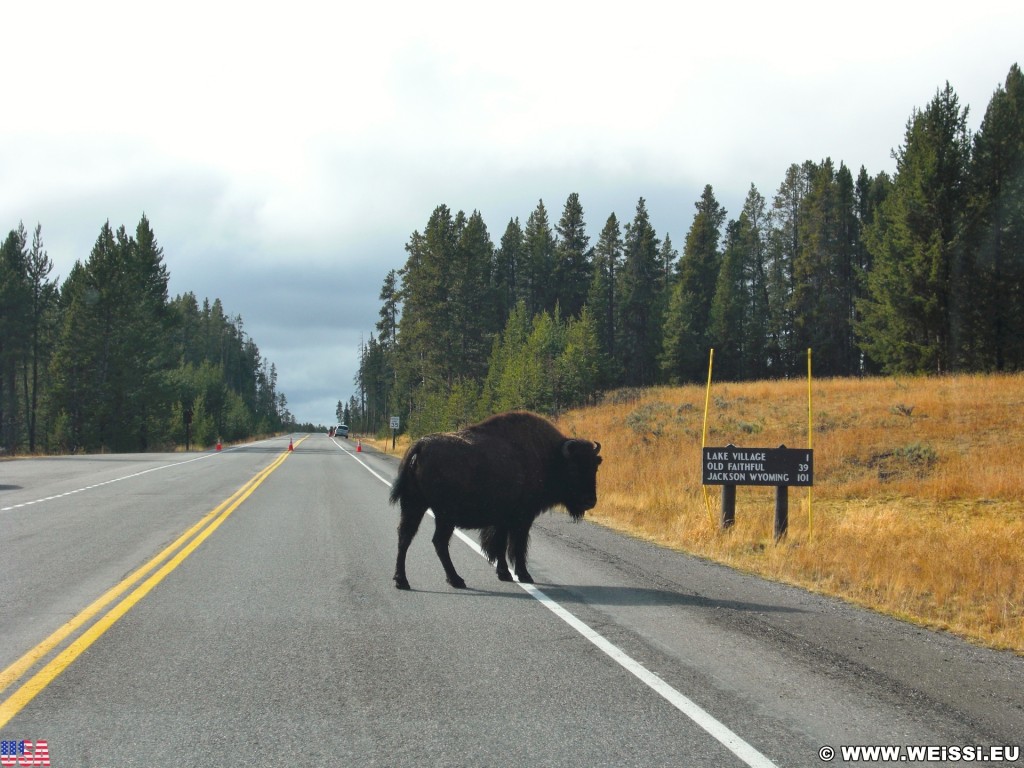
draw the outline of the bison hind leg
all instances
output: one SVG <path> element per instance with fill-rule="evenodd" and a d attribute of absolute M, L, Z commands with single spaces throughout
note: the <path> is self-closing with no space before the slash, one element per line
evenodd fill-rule
<path fill-rule="evenodd" d="M 512 531 L 508 545 L 508 553 L 514 567 L 517 579 L 521 583 L 533 584 L 534 580 L 528 570 L 526 565 L 529 542 L 529 525 L 517 528 Z"/>
<path fill-rule="evenodd" d="M 449 544 L 455 528 L 454 524 L 444 520 L 442 516 L 435 511 L 435 531 L 432 541 L 437 555 L 445 571 L 448 583 L 455 588 L 462 589 L 466 588 L 466 583 L 457 572 L 451 559 L 449 549 Z"/>
<path fill-rule="evenodd" d="M 498 526 L 491 526 L 482 529 L 480 537 L 482 550 L 490 563 L 496 565 L 496 570 L 499 580 L 506 581 L 513 581 L 512 575 L 505 558 L 505 553 L 508 546 L 508 529 Z"/>
<path fill-rule="evenodd" d="M 411 543 L 427 510 L 427 505 L 417 500 L 413 500 L 403 497 L 401 501 L 401 512 L 398 530 L 398 550 L 395 571 L 393 578 L 395 585 L 398 589 L 407 590 L 411 589 L 406 573 L 406 554 Z"/>

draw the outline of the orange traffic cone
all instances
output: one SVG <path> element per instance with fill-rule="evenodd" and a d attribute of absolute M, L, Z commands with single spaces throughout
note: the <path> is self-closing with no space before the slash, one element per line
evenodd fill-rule
<path fill-rule="evenodd" d="M 219 436 L 218 439 L 216 446 L 216 451 L 219 451 L 218 452 L 222 450 L 222 444 L 221 439 Z"/>
<path fill-rule="evenodd" d="M 289 447 L 288 450 L 291 451 L 293 451 L 294 450 L 293 441 L 290 437 Z"/>
<path fill-rule="evenodd" d="M 357 441 L 357 445 L 356 452 L 362 452 L 361 439 Z"/>

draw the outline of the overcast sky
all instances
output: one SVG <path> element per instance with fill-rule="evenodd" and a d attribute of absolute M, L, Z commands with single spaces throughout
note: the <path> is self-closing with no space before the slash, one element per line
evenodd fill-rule
<path fill-rule="evenodd" d="M 623 3 L 518 0 L 514 2 L 238 2 L 181 0 L 171 3 L 34 0 L 6 5 L 0 61 L 5 107 L 0 123 L 0 228 L 41 225 L 45 246 L 62 282 L 77 259 L 85 262 L 104 222 L 132 230 L 145 212 L 164 251 L 172 296 L 189 291 L 224 303 L 279 372 L 278 386 L 299 421 L 332 424 L 336 403 L 353 395 L 358 343 L 375 329 L 382 278 L 405 263 L 404 245 L 438 205 L 482 214 L 496 245 L 511 217 L 527 218 L 542 198 L 554 223 L 570 193 L 579 192 L 593 244 L 609 213 L 631 221 L 639 197 L 645 197 L 653 226 L 681 249 L 702 189 L 708 183 L 734 219 L 752 183 L 770 200 L 790 164 L 827 158 L 873 174 L 895 169 L 891 158 L 913 109 L 924 107 L 947 80 L 969 110 L 972 131 L 1013 63 L 1024 64 L 1024 1 L 1008 0 L 961 2 L 736 2 L 689 4 L 641 0 Z"/>

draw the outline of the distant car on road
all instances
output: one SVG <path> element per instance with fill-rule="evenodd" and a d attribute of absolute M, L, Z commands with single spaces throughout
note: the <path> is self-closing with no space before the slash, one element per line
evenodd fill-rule
<path fill-rule="evenodd" d="M 346 425 L 338 425 L 335 430 L 335 436 L 347 438 L 349 434 L 349 427 Z"/>

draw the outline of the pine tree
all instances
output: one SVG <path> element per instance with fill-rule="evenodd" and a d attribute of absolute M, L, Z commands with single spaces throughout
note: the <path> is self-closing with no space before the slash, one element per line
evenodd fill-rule
<path fill-rule="evenodd" d="M 40 409 L 49 448 L 59 450 L 96 449 L 135 451 L 185 441 L 184 412 L 193 411 L 192 436 L 197 444 L 218 438 L 241 439 L 280 429 L 283 419 L 290 418 L 286 396 L 276 390 L 276 368 L 263 359 L 254 341 L 246 336 L 241 317 L 228 318 L 219 299 L 201 305 L 191 291 L 168 301 L 167 288 L 169 277 L 161 248 L 145 214 L 131 236 L 123 226 L 114 231 L 106 221 L 85 263 L 77 262 L 58 291 L 45 278 L 51 268 L 37 229 L 29 259 L 29 274 L 37 289 L 39 305 L 46 305 L 39 338 L 40 364 L 47 363 L 45 408 Z M 29 403 L 43 387 L 32 383 L 36 374 L 25 365 L 22 388 Z"/>
<path fill-rule="evenodd" d="M 152 440 L 159 444 L 163 439 L 162 431 L 172 397 L 167 387 L 166 375 L 175 363 L 172 346 L 169 340 L 170 316 L 168 309 L 168 286 L 169 274 L 163 259 L 163 252 L 147 218 L 144 213 L 136 228 L 134 239 L 121 232 L 120 243 L 124 263 L 123 324 L 128 331 L 122 338 L 123 363 L 134 369 L 133 375 L 126 375 L 119 430 L 123 430 L 121 445 L 145 451 Z"/>
<path fill-rule="evenodd" d="M 169 312 L 171 316 L 171 324 L 176 352 L 176 360 L 179 366 L 187 364 L 196 365 L 203 360 L 203 348 L 201 342 L 202 317 L 197 299 L 194 293 L 190 291 L 175 297 L 169 304 Z"/>
<path fill-rule="evenodd" d="M 483 386 L 481 411 L 478 415 L 482 417 L 491 413 L 514 409 L 525 409 L 532 405 L 536 362 L 526 353 L 531 331 L 531 319 L 524 300 L 520 300 L 510 313 L 505 328 L 494 340 L 488 364 L 488 371 Z"/>
<path fill-rule="evenodd" d="M 362 370 L 364 362 L 362 358 L 358 378 L 360 379 L 373 378 L 380 391 L 381 408 L 380 419 L 398 410 L 396 394 L 396 351 L 400 309 L 400 291 L 397 272 L 391 269 L 385 277 L 379 297 L 382 303 L 376 327 L 380 351 L 378 369 L 371 374 Z M 378 424 L 374 423 L 369 426 L 369 430 L 375 430 L 383 427 L 383 423 Z"/>
<path fill-rule="evenodd" d="M 587 306 L 593 317 L 601 358 L 599 380 L 601 385 L 607 387 L 618 383 L 622 374 L 617 367 L 616 327 L 617 307 L 617 281 L 622 259 L 623 242 L 617 217 L 612 212 L 606 221 L 594 251 L 593 275 L 588 294 Z"/>
<path fill-rule="evenodd" d="M 90 367 L 91 347 L 85 345 L 90 332 L 84 324 L 85 306 L 96 301 L 87 284 L 86 270 L 81 262 L 76 262 L 61 285 L 58 296 L 59 320 L 56 340 L 49 373 L 50 385 L 49 403 L 52 424 L 51 446 L 62 452 L 74 451 L 82 443 L 85 429 L 84 394 L 86 387 L 86 374 Z"/>
<path fill-rule="evenodd" d="M 379 314 L 379 319 L 376 325 L 381 344 L 388 350 L 392 350 L 397 338 L 400 304 L 398 278 L 397 272 L 393 269 L 386 274 L 379 296 L 382 304 Z"/>
<path fill-rule="evenodd" d="M 836 171 L 830 158 L 810 170 L 808 191 L 801 204 L 802 213 L 798 220 L 799 244 L 793 259 L 793 290 L 790 296 L 790 313 L 793 319 L 792 346 L 795 352 L 813 347 L 816 367 L 821 376 L 849 375 L 857 369 L 853 335 L 853 306 L 856 293 L 854 267 L 856 243 L 859 237 L 856 216 L 852 176 L 844 164 Z"/>
<path fill-rule="evenodd" d="M 675 266 L 677 263 L 679 255 L 678 251 L 673 246 L 670 236 L 667 232 L 659 251 L 659 289 L 664 297 L 669 297 L 675 280 Z"/>
<path fill-rule="evenodd" d="M 679 263 L 678 275 L 669 304 L 665 321 L 660 362 L 665 376 L 672 381 L 687 382 L 700 380 L 711 343 L 709 328 L 711 317 L 711 306 L 716 290 L 721 257 L 718 247 L 727 212 L 716 200 L 711 186 L 707 185 L 695 206 L 697 210 L 687 236 L 683 254 Z"/>
<path fill-rule="evenodd" d="M 489 309 L 492 303 L 490 268 L 493 260 L 493 245 L 480 211 L 474 211 L 461 230 L 448 278 L 448 294 L 451 307 L 452 360 L 450 365 L 452 381 L 460 380 L 475 381 L 482 379 L 486 372 L 486 362 L 493 336 L 496 332 Z"/>
<path fill-rule="evenodd" d="M 970 176 L 971 182 L 969 228 L 966 237 L 972 253 L 978 287 L 971 317 L 975 344 L 971 357 L 977 368 L 999 370 L 1024 370 L 1024 75 L 1015 63 L 1009 71 L 1004 86 L 997 89 L 990 101 L 979 131 L 974 138 Z"/>
<path fill-rule="evenodd" d="M 579 316 L 585 304 L 591 279 L 592 267 L 590 259 L 589 240 L 585 230 L 584 212 L 577 193 L 571 193 L 566 201 L 561 218 L 555 228 L 557 236 L 555 247 L 555 260 L 553 272 L 553 280 L 555 291 L 555 301 L 560 306 L 563 317 L 572 318 Z"/>
<path fill-rule="evenodd" d="M 495 327 L 495 314 L 491 309 L 496 289 L 491 269 L 495 261 L 494 249 L 481 214 L 475 211 L 468 219 L 461 211 L 453 217 L 446 205 L 436 207 L 423 234 L 414 231 L 406 247 L 408 258 L 401 272 L 402 286 L 399 296 L 402 302 L 395 353 L 396 387 L 406 401 L 398 409 L 410 417 L 410 424 L 438 423 L 443 405 L 457 388 L 464 393 L 471 382 L 474 387 L 485 374 L 487 357 Z M 430 408 L 431 414 L 414 412 Z"/>
<path fill-rule="evenodd" d="M 494 327 L 499 329 L 504 327 L 510 314 L 520 299 L 524 298 L 521 291 L 519 274 L 523 264 L 524 234 L 517 217 L 509 220 L 498 247 L 494 253 L 494 262 L 491 272 L 491 285 L 494 302 Z"/>
<path fill-rule="evenodd" d="M 455 262 L 460 233 L 456 219 L 445 204 L 434 209 L 423 234 L 414 231 L 406 247 L 408 258 L 401 272 L 403 310 L 399 326 L 398 363 L 406 391 L 412 392 L 424 386 L 428 391 L 450 387 L 453 382 L 453 328 L 449 290 L 452 266 Z"/>
<path fill-rule="evenodd" d="M 564 341 L 564 348 L 558 360 L 559 377 L 562 382 L 563 407 L 579 407 L 587 404 L 599 388 L 602 360 L 597 334 L 596 323 L 585 305 L 578 318 L 568 318 Z"/>
<path fill-rule="evenodd" d="M 532 315 L 545 311 L 551 311 L 555 303 L 554 269 L 555 253 L 555 240 L 543 200 L 540 200 L 537 207 L 528 218 L 524 231 L 523 252 L 519 273 L 521 297 L 525 299 L 528 312 Z"/>
<path fill-rule="evenodd" d="M 644 386 L 654 384 L 657 378 L 657 356 L 662 318 L 662 294 L 659 288 L 659 251 L 660 243 L 650 222 L 645 200 L 640 197 L 632 224 L 627 225 L 624 240 L 624 259 L 617 277 L 618 305 L 618 322 L 617 356 L 625 384 Z"/>
<path fill-rule="evenodd" d="M 21 444 L 23 430 L 18 394 L 18 375 L 27 354 L 27 344 L 29 325 L 30 288 L 27 277 L 28 267 L 27 234 L 23 224 L 19 224 L 18 228 L 11 231 L 0 246 L 0 447 L 11 453 Z"/>
<path fill-rule="evenodd" d="M 964 269 L 959 241 L 963 226 L 970 144 L 966 127 L 967 109 L 961 110 L 957 96 L 947 82 L 924 111 L 914 111 L 907 125 L 904 145 L 896 152 L 897 170 L 892 189 L 867 235 L 874 262 L 868 277 L 868 295 L 859 305 L 864 317 L 859 329 L 863 348 L 890 372 L 947 372 L 961 367 L 963 334 L 969 326 L 969 313 L 958 299 L 973 295 L 964 283 L 972 278 Z"/>
<path fill-rule="evenodd" d="M 553 314 L 546 311 L 534 315 L 531 332 L 525 349 L 526 370 L 529 372 L 526 409 L 548 413 L 556 413 L 564 406 L 564 371 L 559 369 L 558 360 L 565 348 L 565 327 L 557 306 Z"/>
<path fill-rule="evenodd" d="M 855 186 L 851 170 L 842 162 L 836 176 L 838 221 L 836 266 L 837 302 L 835 313 L 840 316 L 834 321 L 838 347 L 836 351 L 835 369 L 839 375 L 856 375 L 859 371 L 859 353 L 855 337 L 856 303 L 860 297 L 860 283 L 858 278 L 859 260 L 859 245 L 862 239 L 859 220 L 857 216 L 857 200 Z"/>
<path fill-rule="evenodd" d="M 73 271 L 63 292 L 64 320 L 51 368 L 56 412 L 64 412 L 71 420 L 73 443 L 86 448 L 105 448 L 116 451 L 143 450 L 164 440 L 173 396 L 167 385 L 167 375 L 173 362 L 174 351 L 167 306 L 167 274 L 161 250 L 144 215 L 132 238 L 122 225 L 115 234 L 108 222 L 103 226 L 86 264 Z"/>
<path fill-rule="evenodd" d="M 69 437 L 74 445 L 88 449 L 107 448 L 113 450 L 117 401 L 125 369 L 117 364 L 119 289 L 121 267 L 114 232 L 107 221 L 103 226 L 88 259 L 77 275 L 74 270 L 65 286 L 69 291 L 62 329 L 50 374 L 55 382 L 54 402 L 72 417 L 73 434 Z"/>
<path fill-rule="evenodd" d="M 867 245 L 865 233 L 876 221 L 882 204 L 892 189 L 892 180 L 886 172 L 880 172 L 876 177 L 869 177 L 866 170 L 862 167 L 858 176 L 855 189 L 856 205 L 856 215 L 860 234 L 855 251 L 857 292 L 854 300 L 853 325 L 857 359 L 857 372 L 864 374 L 881 374 L 882 367 L 879 362 L 866 353 L 860 341 L 861 326 L 863 322 L 862 306 L 867 297 L 867 284 L 872 265 L 871 251 Z"/>
<path fill-rule="evenodd" d="M 772 225 L 769 238 L 769 254 L 767 265 L 769 306 L 768 365 L 771 376 L 789 376 L 798 372 L 802 344 L 796 337 L 793 296 L 796 291 L 796 276 L 795 265 L 800 261 L 802 244 L 801 235 L 802 220 L 805 215 L 805 203 L 816 167 L 813 162 L 807 161 L 800 165 L 794 164 L 789 167 L 772 201 Z"/>
<path fill-rule="evenodd" d="M 40 407 L 41 373 L 46 369 L 52 349 L 56 318 L 57 283 L 48 279 L 54 265 L 43 247 L 41 225 L 37 224 L 26 264 L 27 285 L 29 289 L 28 318 L 28 354 L 23 369 L 23 391 L 28 447 L 30 454 L 36 451 L 38 422 Z"/>
<path fill-rule="evenodd" d="M 359 389 L 361 406 L 359 418 L 352 426 L 359 431 L 374 432 L 384 429 L 391 408 L 390 398 L 393 387 L 393 371 L 386 348 L 371 333 L 368 344 L 361 345 L 360 354 L 360 362 L 355 382 Z"/>
<path fill-rule="evenodd" d="M 739 221 L 738 246 L 741 250 L 743 267 L 744 292 L 747 303 L 743 316 L 743 332 L 744 344 L 741 376 L 748 379 L 764 379 L 769 375 L 768 354 L 770 331 L 770 314 L 767 263 L 770 225 L 766 200 L 752 184 L 744 203 Z"/>
<path fill-rule="evenodd" d="M 525 409 L 554 414 L 565 408 L 583 405 L 593 396 L 598 384 L 600 356 L 595 326 L 586 307 L 579 318 L 562 319 L 560 312 L 542 312 L 529 319 L 525 302 L 520 302 L 511 314 L 504 330 L 495 338 L 477 412 L 477 418 L 496 412 L 513 409 Z"/>
<path fill-rule="evenodd" d="M 745 249 L 743 215 L 739 220 L 733 220 L 728 223 L 723 251 L 713 299 L 711 303 L 707 337 L 709 346 L 715 349 L 717 354 L 716 378 L 723 380 L 738 380 L 745 377 L 745 348 L 748 338 L 745 334 L 744 313 L 750 303 L 744 276 Z"/>

